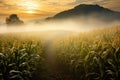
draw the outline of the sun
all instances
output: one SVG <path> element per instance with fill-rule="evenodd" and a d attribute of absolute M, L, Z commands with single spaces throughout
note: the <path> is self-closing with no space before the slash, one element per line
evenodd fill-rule
<path fill-rule="evenodd" d="M 33 14 L 37 12 L 33 10 L 32 10 L 27 10 L 26 13 L 31 14 Z"/>
<path fill-rule="evenodd" d="M 33 1 L 27 1 L 25 2 L 21 2 L 20 5 L 22 7 L 25 9 L 25 12 L 31 14 L 36 13 L 36 10 L 39 9 L 40 6 L 37 2 Z"/>

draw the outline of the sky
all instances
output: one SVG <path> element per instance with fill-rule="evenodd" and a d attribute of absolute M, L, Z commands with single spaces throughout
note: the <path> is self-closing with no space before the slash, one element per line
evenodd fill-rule
<path fill-rule="evenodd" d="M 110 9 L 116 11 L 120 11 L 120 0 L 0 0 L 0 22 L 4 20 L 3 19 L 5 20 L 6 16 L 7 17 L 11 14 L 18 14 L 18 15 L 21 19 L 25 20 L 40 19 L 52 16 L 60 12 L 65 10 L 70 9 L 80 4 L 97 4 Z"/>

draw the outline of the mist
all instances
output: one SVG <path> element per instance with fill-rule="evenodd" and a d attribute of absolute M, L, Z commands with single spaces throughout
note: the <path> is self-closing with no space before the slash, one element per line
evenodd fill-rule
<path fill-rule="evenodd" d="M 0 27 L 0 33 L 5 33 L 20 32 L 33 32 L 48 31 L 64 31 L 79 32 L 77 33 L 82 32 L 84 32 L 91 31 L 91 30 L 104 28 L 111 27 L 119 25 L 119 23 L 120 21 L 112 21 L 108 22 L 110 21 L 99 20 L 96 18 L 86 18 L 82 17 L 80 18 L 64 19 L 59 20 L 55 20 L 45 21 L 47 20 L 36 22 L 34 21 L 28 22 L 25 24 L 21 26 L 8 26 L 4 24 L 1 24 Z"/>

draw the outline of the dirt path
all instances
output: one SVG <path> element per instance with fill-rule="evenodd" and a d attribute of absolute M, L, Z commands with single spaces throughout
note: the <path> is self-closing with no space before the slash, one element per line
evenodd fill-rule
<path fill-rule="evenodd" d="M 64 37 L 62 33 L 62 37 L 61 34 L 57 34 L 57 35 L 53 37 L 54 36 L 50 37 L 49 35 L 49 39 L 45 42 L 48 42 L 46 43 L 47 47 L 46 45 L 45 57 L 46 63 L 45 62 L 46 68 L 47 70 L 48 68 L 47 72 L 49 76 L 49 80 L 62 80 L 61 77 L 60 75 L 59 77 L 59 73 L 57 69 L 58 65 L 57 67 L 56 53 L 57 54 L 55 51 L 54 41 L 57 39 L 60 39 L 66 37 L 71 36 L 71 34 L 64 34 Z"/>

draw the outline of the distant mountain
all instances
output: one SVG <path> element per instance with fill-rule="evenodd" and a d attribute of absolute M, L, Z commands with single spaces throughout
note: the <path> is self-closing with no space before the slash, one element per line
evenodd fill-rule
<path fill-rule="evenodd" d="M 113 11 L 109 9 L 102 7 L 98 5 L 90 5 L 86 4 L 83 4 L 79 5 L 75 7 L 72 9 L 61 12 L 52 17 L 49 17 L 45 19 L 47 20 L 62 19 L 73 18 L 74 17 L 78 18 L 79 17 L 84 17 L 82 16 L 87 17 L 94 17 L 98 19 L 111 20 L 120 20 L 120 12 Z"/>

